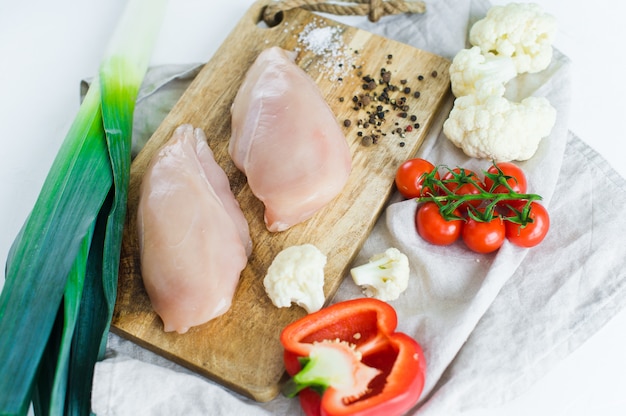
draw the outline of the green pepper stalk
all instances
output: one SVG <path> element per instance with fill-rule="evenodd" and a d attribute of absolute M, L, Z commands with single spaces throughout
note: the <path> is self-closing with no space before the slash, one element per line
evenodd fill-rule
<path fill-rule="evenodd" d="M 327 388 L 332 387 L 342 392 L 343 396 L 356 399 L 368 392 L 368 383 L 382 371 L 368 366 L 361 362 L 361 355 L 354 346 L 344 341 L 335 340 L 318 342 L 313 344 L 308 357 L 304 357 L 299 360 L 302 366 L 302 370 L 286 383 L 283 389 L 283 395 L 292 398 L 305 388 L 310 387 L 322 394 Z"/>

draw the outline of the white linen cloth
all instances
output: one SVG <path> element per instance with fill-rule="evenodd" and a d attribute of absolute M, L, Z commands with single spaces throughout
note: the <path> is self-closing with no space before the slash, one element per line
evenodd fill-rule
<path fill-rule="evenodd" d="M 626 202 L 626 181 L 610 168 L 594 150 L 568 131 L 569 60 L 556 50 L 551 66 L 541 73 L 521 76 L 507 87 L 507 96 L 517 100 L 529 95 L 545 96 L 557 110 L 557 121 L 550 136 L 542 141 L 535 157 L 520 165 L 528 174 L 529 192 L 542 195 L 551 217 L 551 230 L 540 246 L 525 250 L 507 243 L 494 255 L 474 255 L 459 242 L 450 247 L 436 247 L 424 242 L 412 229 L 415 201 L 402 201 L 398 194 L 392 199 L 354 262 L 361 265 L 372 255 L 394 245 L 410 257 L 411 275 L 408 289 L 398 300 L 390 302 L 399 315 L 399 330 L 413 336 L 424 348 L 428 369 L 424 392 L 412 415 L 457 415 L 486 407 L 495 408 L 518 395 L 593 334 L 626 304 L 626 243 L 626 218 L 621 214 Z M 113 334 L 109 336 L 107 358 L 95 366 L 92 410 L 99 415 L 234 415 L 301 415 L 298 401 L 279 397 L 267 404 L 251 401 Z M 490 3 L 480 0 L 441 0 L 428 2 L 426 14 L 386 17 L 374 24 L 362 18 L 333 18 L 451 59 L 466 43 L 468 27 L 484 15 Z M 198 69 L 197 64 L 181 67 L 151 68 L 137 105 L 135 132 L 138 148 L 155 128 Z M 461 166 L 481 172 L 489 167 L 489 161 L 468 158 L 445 138 L 440 129 L 452 104 L 450 100 L 417 155 L 437 164 Z M 347 276 L 333 301 L 363 296 L 360 290 Z"/>

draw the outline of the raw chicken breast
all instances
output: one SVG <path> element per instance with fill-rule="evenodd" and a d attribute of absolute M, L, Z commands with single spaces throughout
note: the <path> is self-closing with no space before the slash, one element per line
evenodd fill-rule
<path fill-rule="evenodd" d="M 163 321 L 165 331 L 187 332 L 190 327 L 202 324 L 226 312 L 229 308 L 242 271 L 246 265 L 252 246 L 247 222 L 230 188 L 226 174 L 216 162 L 202 130 L 187 124 L 179 126 L 168 141 L 149 163 L 142 182 L 137 217 L 138 223 L 141 269 L 144 285 L 154 309 Z"/>
<path fill-rule="evenodd" d="M 334 198 L 343 189 L 351 170 L 351 154 L 344 135 L 333 113 L 313 80 L 295 64 L 295 53 L 276 47 L 272 47 L 263 51 L 249 69 L 232 105 L 232 133 L 229 145 L 229 152 L 236 166 L 246 175 L 251 190 L 265 205 L 265 222 L 268 230 L 273 232 L 282 231 L 309 218 Z"/>

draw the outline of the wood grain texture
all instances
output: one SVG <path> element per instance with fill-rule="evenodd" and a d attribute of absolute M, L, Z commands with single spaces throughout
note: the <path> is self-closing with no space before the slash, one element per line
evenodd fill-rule
<path fill-rule="evenodd" d="M 262 282 L 268 267 L 277 253 L 290 245 L 310 243 L 315 245 L 329 257 L 325 270 L 325 292 L 328 302 L 332 299 L 393 190 L 395 170 L 400 163 L 413 155 L 420 145 L 441 104 L 449 93 L 448 60 L 430 53 L 332 21 L 302 10 L 285 12 L 283 21 L 273 29 L 258 25 L 265 1 L 259 1 L 250 8 L 219 49 L 194 80 L 132 164 L 127 217 L 124 231 L 117 301 L 112 324 L 112 331 L 233 390 L 261 402 L 272 400 L 279 392 L 284 370 L 279 335 L 282 327 L 307 313 L 299 307 L 275 308 L 265 293 Z M 242 275 L 230 310 L 224 315 L 182 335 L 164 332 L 161 320 L 152 309 L 141 279 L 135 216 L 143 173 L 150 159 L 170 137 L 176 127 L 184 122 L 204 129 L 216 159 L 230 178 L 232 188 L 250 225 L 254 250 Z M 311 219 L 282 233 L 268 233 L 263 222 L 263 206 L 252 194 L 243 175 L 236 169 L 227 152 L 230 129 L 230 106 L 248 68 L 263 49 L 275 45 L 298 52 L 297 63 L 316 81 L 341 124 L 346 119 L 353 121 L 349 127 L 343 127 L 353 155 L 353 170 L 343 192 Z M 392 84 L 413 89 L 409 95 L 399 90 L 391 93 L 393 97 L 407 96 L 407 116 L 416 115 L 416 122 L 398 115 L 402 109 L 390 109 L 380 127 L 378 143 L 364 147 L 358 134 L 368 134 L 373 128 L 360 126 L 359 120 L 367 120 L 371 105 L 356 111 L 351 97 L 364 93 L 362 76 L 370 75 L 378 80 L 381 67 L 392 73 Z M 326 58 L 304 47 L 302 35 L 308 27 L 328 27 L 340 30 L 342 43 L 351 55 L 340 80 L 328 71 Z M 419 128 L 401 135 L 391 131 L 419 122 Z M 420 92 L 419 98 L 412 97 L 415 90 Z"/>

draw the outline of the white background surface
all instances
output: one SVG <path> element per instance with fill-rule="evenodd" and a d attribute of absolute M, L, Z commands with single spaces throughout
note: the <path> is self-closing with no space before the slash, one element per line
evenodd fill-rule
<path fill-rule="evenodd" d="M 4 281 L 4 266 L 10 245 L 33 205 L 53 159 L 78 108 L 80 80 L 96 73 L 105 46 L 125 3 L 121 0 L 20 0 L 0 0 L 0 180 L 0 287 Z M 536 0 L 548 12 L 556 16 L 559 24 L 556 46 L 573 60 L 573 97 L 570 129 L 605 157 L 610 165 L 626 178 L 626 150 L 623 142 L 626 138 L 622 124 L 626 118 L 626 94 L 624 44 L 626 40 L 626 6 L 621 2 L 598 0 L 592 2 L 552 0 Z M 510 404 L 505 411 L 490 412 L 486 409 L 474 415 L 621 415 L 626 407 L 623 389 L 626 384 L 626 311 L 623 311 L 525 394 Z M 153 58 L 153 64 L 202 62 L 208 60 L 254 0 L 172 0 Z M 493 4 L 506 4 L 506 1 L 496 0 Z"/>

